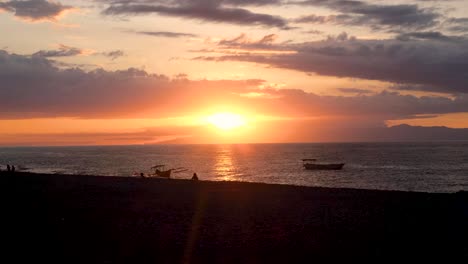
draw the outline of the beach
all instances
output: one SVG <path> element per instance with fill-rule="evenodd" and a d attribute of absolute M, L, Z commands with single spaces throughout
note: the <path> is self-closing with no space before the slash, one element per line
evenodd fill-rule
<path fill-rule="evenodd" d="M 70 263 L 284 263 L 337 261 L 356 262 L 360 261 L 393 262 L 404 260 L 439 260 L 445 262 L 468 257 L 468 194 L 464 192 L 448 194 L 307 187 L 254 183 L 151 179 L 124 177 L 110 177 L 0 172 L 3 184 L 4 228 L 5 253 L 14 257 L 15 263 L 38 261 Z"/>

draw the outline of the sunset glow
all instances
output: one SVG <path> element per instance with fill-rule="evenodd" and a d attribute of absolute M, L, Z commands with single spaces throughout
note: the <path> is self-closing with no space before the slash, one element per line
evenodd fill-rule
<path fill-rule="evenodd" d="M 245 118 L 240 115 L 231 113 L 217 113 L 207 117 L 207 121 L 212 125 L 219 129 L 224 130 L 229 130 L 241 127 L 246 125 L 246 123 Z"/>
<path fill-rule="evenodd" d="M 448 141 L 456 134 L 468 134 L 468 85 L 466 55 L 468 51 L 468 5 L 463 1 L 443 1 L 399 0 L 388 2 L 373 0 L 344 1 L 228 0 L 127 0 L 24 0 L 20 1 L 0 1 L 0 72 L 0 145 L 46 145 L 196 143 L 306 142 L 396 140 L 417 139 L 431 127 L 445 127 L 446 133 L 436 134 Z M 407 131 L 398 133 L 390 127 L 403 125 Z"/>

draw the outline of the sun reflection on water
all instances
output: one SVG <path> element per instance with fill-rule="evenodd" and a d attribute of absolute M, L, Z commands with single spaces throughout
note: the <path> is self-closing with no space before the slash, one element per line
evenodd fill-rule
<path fill-rule="evenodd" d="M 235 166 L 233 165 L 232 150 L 230 146 L 220 146 L 220 148 L 217 152 L 216 158 L 216 162 L 214 166 L 214 170 L 217 177 L 218 177 L 222 180 L 229 181 L 235 180 L 233 176 L 235 175 Z"/>

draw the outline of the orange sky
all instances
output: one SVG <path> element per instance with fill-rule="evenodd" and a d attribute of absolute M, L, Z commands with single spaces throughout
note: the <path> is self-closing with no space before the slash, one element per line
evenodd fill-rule
<path fill-rule="evenodd" d="M 404 124 L 427 127 L 468 128 L 468 56 L 468 19 L 464 17 L 468 8 L 462 1 L 396 1 L 389 3 L 373 0 L 356 1 L 353 6 L 337 1 L 307 1 L 301 4 L 278 0 L 235 1 L 175 0 L 146 1 L 134 0 L 128 2 L 79 0 L 63 1 L 33 0 L 20 5 L 15 1 L 0 1 L 0 91 L 0 145 L 59 145 L 193 143 L 305 142 L 328 141 L 362 141 L 378 139 L 379 129 Z M 227 130 L 209 120 L 220 113 L 230 113 L 217 121 L 231 128 Z"/>

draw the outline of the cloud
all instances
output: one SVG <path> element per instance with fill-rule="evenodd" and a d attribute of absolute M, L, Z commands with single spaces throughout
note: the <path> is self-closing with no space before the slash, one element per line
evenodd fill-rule
<path fill-rule="evenodd" d="M 242 54 L 253 54 L 257 53 L 268 54 L 274 53 L 278 54 L 285 53 L 294 53 L 295 51 L 287 49 L 287 46 L 281 45 L 288 42 L 284 42 L 277 45 L 277 39 L 280 37 L 276 34 L 269 34 L 264 36 L 260 38 L 255 39 L 251 38 L 244 33 L 242 33 L 238 36 L 233 38 L 226 39 L 222 39 L 216 43 L 219 49 L 209 49 L 191 50 L 192 52 L 207 53 L 218 53 L 235 55 Z M 195 61 L 199 58 L 194 58 Z"/>
<path fill-rule="evenodd" d="M 124 1 L 114 0 L 100 0 L 109 5 L 102 13 L 109 15 L 129 15 L 157 13 L 158 14 L 199 20 L 208 22 L 227 23 L 242 25 L 254 25 L 268 27 L 274 27 L 282 29 L 294 29 L 288 22 L 322 24 L 333 24 L 349 26 L 360 26 L 369 27 L 374 30 L 381 30 L 400 33 L 410 31 L 435 29 L 445 23 L 452 24 L 451 29 L 455 31 L 466 30 L 464 18 L 449 18 L 437 7 L 422 7 L 417 4 L 387 4 L 354 0 L 319 0 L 297 1 L 275 0 L 147 0 L 128 0 Z M 279 7 L 293 5 L 302 5 L 306 11 L 309 6 L 331 9 L 337 13 L 325 16 L 313 14 L 295 19 L 287 19 L 269 14 L 257 13 L 248 8 L 260 6 L 270 6 Z"/>
<path fill-rule="evenodd" d="M 230 39 L 223 39 L 218 42 L 219 45 L 229 47 L 236 47 L 241 46 L 245 48 L 246 46 L 250 46 L 259 47 L 272 45 L 277 39 L 279 35 L 273 34 L 266 35 L 260 39 L 256 40 L 253 40 L 248 37 L 245 33 L 243 33 L 238 36 L 234 38 Z"/>
<path fill-rule="evenodd" d="M 307 30 L 309 31 L 304 31 L 303 33 L 316 35 L 320 35 L 324 33 L 323 31 L 317 30 Z"/>
<path fill-rule="evenodd" d="M 266 5 L 280 5 L 285 4 L 283 0 L 219 0 L 216 2 L 233 5 L 238 5 L 242 6 L 249 5 L 257 6 Z M 196 0 L 194 1 L 204 2 L 208 2 L 205 0 Z"/>
<path fill-rule="evenodd" d="M 114 2 L 102 12 L 103 14 L 110 15 L 127 15 L 156 14 L 194 19 L 207 22 L 224 23 L 228 23 L 240 25 L 271 27 L 276 27 L 282 29 L 290 29 L 286 20 L 278 16 L 252 12 L 246 9 L 223 5 L 224 3 L 237 5 L 246 4 L 248 1 L 199 1 L 152 1 L 146 2 L 134 1 Z M 251 4 L 261 5 L 270 1 L 255 1 Z"/>
<path fill-rule="evenodd" d="M 344 25 L 363 26 L 368 26 L 375 30 L 403 31 L 410 30 L 418 30 L 430 28 L 438 24 L 442 16 L 431 9 L 420 8 L 418 5 L 412 4 L 388 5 L 371 4 L 363 1 L 335 0 L 311 0 L 307 1 L 296 2 L 297 4 L 304 5 L 322 6 L 342 13 L 337 15 L 322 16 L 312 15 L 301 17 L 295 20 L 296 23 L 306 23 L 323 24 L 328 23 Z"/>
<path fill-rule="evenodd" d="M 448 30 L 458 33 L 467 33 L 468 31 L 468 18 L 463 17 L 461 18 L 451 18 L 447 19 L 446 24 L 448 26 Z"/>
<path fill-rule="evenodd" d="M 459 95 L 454 99 L 442 97 L 418 97 L 391 92 L 383 92 L 369 95 L 349 96 L 325 96 L 294 89 L 281 89 L 259 88 L 265 83 L 261 80 L 222 80 L 216 81 L 202 80 L 198 81 L 181 78 L 171 79 L 163 75 L 152 74 L 133 68 L 117 71 L 108 71 L 101 69 L 85 71 L 78 68 L 60 69 L 53 66 L 53 62 L 44 57 L 16 55 L 0 50 L 0 119 L 6 119 L 51 117 L 106 118 L 162 118 L 192 115 L 195 112 L 205 110 L 209 107 L 222 107 L 226 105 L 233 105 L 240 109 L 266 115 L 300 118 L 323 116 L 338 116 L 364 120 L 383 124 L 384 120 L 407 118 L 417 115 L 468 112 L 468 95 Z M 244 96 L 247 94 L 260 94 L 263 96 Z"/>
<path fill-rule="evenodd" d="M 12 0 L 14 1 L 0 2 L 0 10 L 5 10 L 3 11 L 14 13 L 14 16 L 23 19 L 31 21 L 54 21 L 56 20 L 67 11 L 72 10 L 73 7 L 56 2 L 43 0 L 30 0 L 22 1 Z"/>
<path fill-rule="evenodd" d="M 441 35 L 433 34 L 414 33 L 408 35 L 404 42 L 397 39 L 362 40 L 343 34 L 325 40 L 300 43 L 285 43 L 269 46 L 268 49 L 278 49 L 294 51 L 280 54 L 227 54 L 220 56 L 201 56 L 194 59 L 213 61 L 245 61 L 263 64 L 273 67 L 291 69 L 304 72 L 328 76 L 356 78 L 385 81 L 400 84 L 408 84 L 417 85 L 423 90 L 450 93 L 468 93 L 468 46 L 468 41 L 461 39 L 457 41 L 440 41 Z"/>
<path fill-rule="evenodd" d="M 259 85 L 261 81 L 189 81 L 183 78 L 171 79 L 162 75 L 150 74 L 144 71 L 133 68 L 120 71 L 108 71 L 101 69 L 90 71 L 85 71 L 77 67 L 65 69 L 54 67 L 55 63 L 45 57 L 10 54 L 5 51 L 0 51 L 0 118 L 53 117 L 57 116 L 76 117 L 95 117 L 158 116 L 167 117 L 189 113 L 196 109 L 202 109 L 218 99 L 230 97 L 223 91 L 218 91 L 218 87 L 225 87 L 232 92 L 237 88 Z"/>
<path fill-rule="evenodd" d="M 89 54 L 92 55 L 97 55 L 107 57 L 113 60 L 126 55 L 123 50 L 117 50 L 105 52 L 95 52 L 91 50 L 86 50 L 74 47 L 67 46 L 60 43 L 57 50 L 41 50 L 32 54 L 32 56 L 37 57 L 50 58 L 69 57 L 81 55 L 85 55 Z M 60 62 L 54 62 L 54 65 L 60 65 Z M 72 64 L 66 64 L 66 63 L 62 66 L 69 66 Z M 79 64 L 74 66 L 80 66 Z"/>
<path fill-rule="evenodd" d="M 214 6 L 226 5 L 235 6 L 256 6 L 277 5 L 281 5 L 285 4 L 285 0 L 96 0 L 97 2 L 101 2 L 111 4 L 160 4 L 171 5 L 169 4 L 176 5 L 191 5 Z"/>
<path fill-rule="evenodd" d="M 0 134 L 0 145 L 23 146 L 59 145 L 103 145 L 126 144 L 157 143 L 178 138 L 184 138 L 198 132 L 202 128 L 195 126 L 165 126 L 161 127 L 147 128 L 132 132 L 111 132 L 89 133 L 46 133 L 24 134 L 20 133 L 10 134 Z"/>
<path fill-rule="evenodd" d="M 358 21 L 357 17 L 347 14 L 329 15 L 325 16 L 321 15 L 317 15 L 311 14 L 313 15 L 306 15 L 292 20 L 296 23 L 317 24 L 321 25 L 324 24 L 349 25 L 362 26 L 370 26 L 365 23 L 362 23 L 362 21 Z M 378 27 L 374 24 L 372 26 L 375 30 Z"/>
<path fill-rule="evenodd" d="M 189 33 L 170 32 L 166 31 L 135 31 L 134 33 L 138 34 L 151 36 L 158 37 L 174 38 L 191 37 L 198 37 L 198 35 Z"/>
<path fill-rule="evenodd" d="M 99 54 L 109 58 L 111 58 L 111 60 L 115 60 L 120 57 L 125 56 L 125 52 L 121 50 L 113 50 L 115 51 L 103 52 L 99 53 Z"/>
<path fill-rule="evenodd" d="M 84 54 L 86 52 L 83 50 L 78 48 L 66 46 L 67 45 L 60 44 L 58 50 L 41 50 L 33 54 L 32 56 L 45 57 L 66 57 L 80 55 Z"/>
<path fill-rule="evenodd" d="M 468 39 L 464 37 L 458 36 L 448 36 L 440 32 L 434 31 L 429 31 L 427 32 L 413 32 L 405 33 L 401 34 L 396 37 L 399 40 L 406 41 L 414 39 L 425 40 L 431 40 L 447 42 L 462 43 L 460 44 L 467 43 L 468 43 Z"/>
<path fill-rule="evenodd" d="M 343 93 L 361 94 L 368 94 L 373 93 L 372 91 L 367 89 L 351 88 L 338 88 L 339 91 Z"/>
<path fill-rule="evenodd" d="M 442 97 L 425 96 L 421 97 L 417 97 L 409 95 L 402 95 L 396 92 L 392 92 L 384 91 L 379 93 L 368 95 L 361 95 L 349 97 L 335 96 L 322 96 L 300 90 L 290 89 L 284 89 L 280 90 L 270 90 L 270 96 L 276 96 L 277 99 L 269 101 L 275 104 L 277 108 L 283 111 L 289 107 L 289 115 L 296 116 L 302 114 L 310 116 L 336 116 L 359 117 L 371 120 L 382 120 L 393 119 L 397 117 L 406 118 L 421 114 L 439 114 L 455 112 L 464 112 L 468 109 L 468 105 L 463 105 L 468 102 L 468 97 L 461 95 L 453 99 Z M 258 102 L 256 106 L 262 106 Z"/>

